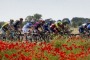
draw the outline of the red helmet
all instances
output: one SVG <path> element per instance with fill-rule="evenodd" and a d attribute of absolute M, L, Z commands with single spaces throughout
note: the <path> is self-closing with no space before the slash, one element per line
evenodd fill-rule
<path fill-rule="evenodd" d="M 45 23 L 44 19 L 43 21 L 42 19 L 42 23 Z"/>
<path fill-rule="evenodd" d="M 53 24 L 49 27 L 54 28 L 57 26 L 54 24 Z"/>

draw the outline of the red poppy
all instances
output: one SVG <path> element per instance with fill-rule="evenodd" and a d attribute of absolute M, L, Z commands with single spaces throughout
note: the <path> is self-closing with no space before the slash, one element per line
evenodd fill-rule
<path fill-rule="evenodd" d="M 9 58 L 11 57 L 7 54 L 5 54 L 6 59 L 7 58 Z"/>

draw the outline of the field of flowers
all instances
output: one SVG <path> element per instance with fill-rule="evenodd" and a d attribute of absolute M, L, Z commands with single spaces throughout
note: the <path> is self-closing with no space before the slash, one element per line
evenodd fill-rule
<path fill-rule="evenodd" d="M 26 41 L 22 42 L 19 41 L 13 42 L 4 41 L 0 40 L 0 60 L 90 60 L 90 43 L 89 39 L 85 39 L 78 36 L 76 37 L 77 36 L 68 37 L 70 38 L 60 36 L 56 36 L 53 41 L 52 39 L 51 42 L 48 43 L 44 42 L 38 42 L 38 43 Z"/>

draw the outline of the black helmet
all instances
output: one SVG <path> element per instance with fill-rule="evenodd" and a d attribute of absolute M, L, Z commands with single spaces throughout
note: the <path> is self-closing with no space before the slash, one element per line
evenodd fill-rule
<path fill-rule="evenodd" d="M 70 24 L 70 20 L 66 18 L 62 20 L 62 23 L 65 24 Z"/>
<path fill-rule="evenodd" d="M 23 20 L 23 18 L 20 18 L 20 20 Z"/>

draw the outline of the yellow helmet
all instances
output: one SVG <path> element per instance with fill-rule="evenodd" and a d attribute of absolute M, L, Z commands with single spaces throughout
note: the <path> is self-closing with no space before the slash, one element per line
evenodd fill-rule
<path fill-rule="evenodd" d="M 6 22 L 1 26 L 3 27 L 9 24 Z"/>

